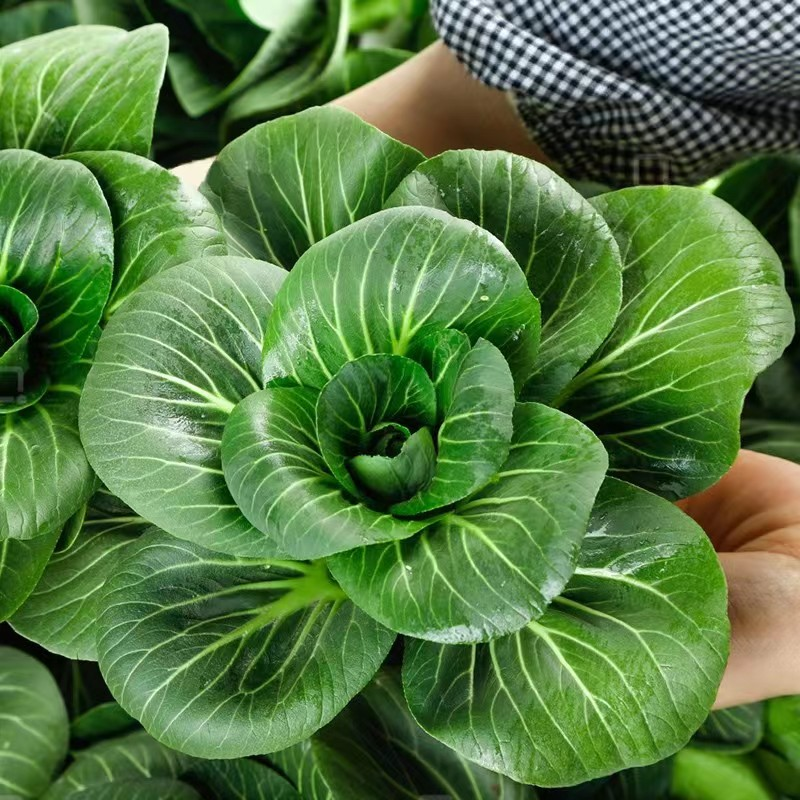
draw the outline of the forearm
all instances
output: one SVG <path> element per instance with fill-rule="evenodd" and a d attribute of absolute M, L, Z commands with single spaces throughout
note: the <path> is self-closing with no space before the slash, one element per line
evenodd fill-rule
<path fill-rule="evenodd" d="M 473 78 L 444 44 L 440 42 L 431 46 L 393 71 L 337 100 L 333 104 L 348 109 L 395 138 L 417 148 L 429 157 L 445 150 L 465 148 L 508 150 L 542 160 L 542 154 L 528 136 L 522 123 L 503 92 L 488 87 Z"/>
<path fill-rule="evenodd" d="M 394 70 L 336 100 L 332 104 L 348 109 L 393 137 L 419 149 L 428 157 L 449 149 L 467 148 L 507 150 L 543 160 L 542 154 L 528 136 L 523 125 L 503 92 L 489 88 L 470 76 L 445 45 L 436 43 Z M 176 167 L 173 172 L 196 187 L 203 181 L 213 158 Z"/>

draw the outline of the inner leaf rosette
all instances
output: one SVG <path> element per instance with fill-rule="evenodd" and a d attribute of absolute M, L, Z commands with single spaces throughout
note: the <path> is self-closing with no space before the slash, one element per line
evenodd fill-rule
<path fill-rule="evenodd" d="M 475 225 L 430 209 L 406 208 L 383 211 L 317 243 L 303 255 L 280 289 L 265 334 L 264 363 L 267 388 L 244 399 L 232 412 L 222 439 L 222 467 L 232 496 L 250 523 L 273 539 L 279 550 L 301 560 L 329 557 L 333 574 L 356 603 L 393 630 L 437 641 L 478 641 L 513 631 L 540 615 L 570 576 L 594 498 L 608 464 L 601 444 L 583 425 L 539 404 L 517 405 L 515 384 L 522 385 L 531 373 L 538 340 L 539 308 L 517 263 L 499 241 Z M 563 503 L 557 486 L 571 478 L 571 503 Z"/>
<path fill-rule="evenodd" d="M 92 349 L 111 285 L 114 235 L 111 215 L 102 192 L 90 172 L 77 163 L 55 161 L 28 151 L 11 150 L 0 153 L 0 243 L 0 418 L 4 423 L 0 438 L 0 461 L 3 465 L 3 501 L 0 516 L 0 538 L 31 540 L 59 529 L 93 491 L 92 475 L 77 432 L 77 399 L 89 364 L 83 358 Z"/>

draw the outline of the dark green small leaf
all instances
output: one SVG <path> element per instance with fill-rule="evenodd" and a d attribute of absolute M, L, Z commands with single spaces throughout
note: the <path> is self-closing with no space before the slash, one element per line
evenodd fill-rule
<path fill-rule="evenodd" d="M 59 29 L 74 24 L 74 15 L 70 3 L 62 0 L 34 0 L 23 5 L 0 12 L 0 47 L 35 36 Z"/>
<path fill-rule="evenodd" d="M 223 469 L 230 492 L 246 518 L 259 530 L 268 535 L 280 551 L 298 559 L 320 558 L 366 544 L 405 538 L 419 530 L 427 523 L 396 518 L 387 513 L 374 510 L 347 493 L 332 475 L 320 452 L 315 432 L 317 391 L 303 387 L 266 389 L 248 397 L 235 408 L 225 428 L 222 443 Z"/>
<path fill-rule="evenodd" d="M 711 707 L 727 660 L 729 631 L 725 584 L 719 561 L 703 531 L 672 504 L 635 487 L 609 478 L 601 491 L 574 575 L 564 591 L 541 617 L 516 634 L 478 645 L 456 646 L 407 639 L 403 672 L 404 691 L 413 715 L 428 732 L 469 759 L 520 781 L 543 786 L 573 785 L 625 768 L 657 762 L 686 744 Z"/>
<path fill-rule="evenodd" d="M 486 340 L 481 339 L 465 356 L 456 374 L 450 403 L 443 412 L 443 422 L 439 428 L 436 441 L 437 459 L 433 480 L 416 495 L 392 506 L 392 513 L 403 516 L 416 516 L 457 503 L 483 488 L 496 474 L 507 458 L 513 430 L 512 419 L 515 405 L 514 382 L 508 365 L 500 351 Z"/>
<path fill-rule="evenodd" d="M 71 737 L 78 740 L 89 741 L 104 739 L 124 733 L 137 725 L 136 721 L 129 715 L 115 702 L 111 701 L 93 707 L 74 719 L 71 724 Z"/>
<path fill-rule="evenodd" d="M 320 391 L 316 406 L 316 432 L 320 451 L 331 473 L 346 490 L 356 497 L 370 498 L 369 486 L 362 492 L 349 472 L 349 462 L 358 455 L 374 455 L 370 440 L 375 430 L 387 423 L 399 423 L 412 430 L 435 425 L 437 416 L 435 387 L 422 366 L 405 357 L 380 354 L 362 356 L 345 364 Z M 402 500 L 411 497 L 419 487 L 404 485 Z"/>
<path fill-rule="evenodd" d="M 376 672 L 396 637 L 354 607 L 326 574 L 324 564 L 236 558 L 218 554 L 154 531 L 139 539 L 108 584 L 98 625 L 98 648 L 103 674 L 118 703 L 163 744 L 200 757 L 231 758 L 274 751 L 304 739 L 335 716 Z"/>
<path fill-rule="evenodd" d="M 122 150 L 146 156 L 150 149 L 156 105 L 165 67 L 168 43 L 167 29 L 162 26 L 147 26 L 131 33 L 105 26 L 78 26 L 34 37 L 0 50 L 0 103 L 4 110 L 0 123 L 0 149 L 21 148 L 54 155 L 90 150 Z"/>
<path fill-rule="evenodd" d="M 268 767 L 250 759 L 229 760 L 199 761 L 185 774 L 184 779 L 207 791 L 214 800 L 304 800 L 287 780 Z"/>
<path fill-rule="evenodd" d="M 48 786 L 56 769 L 67 754 L 69 728 L 66 709 L 57 686 L 50 672 L 37 660 L 18 650 L 0 646 L 0 791 L 13 798 L 38 798 Z"/>
<path fill-rule="evenodd" d="M 388 195 L 406 174 L 421 161 L 421 154 L 389 137 L 341 108 L 314 109 L 256 127 L 226 147 L 212 166 L 202 189 L 219 213 L 233 253 L 265 259 L 288 268 L 314 243 L 357 220 L 379 211 Z"/>
<path fill-rule="evenodd" d="M 761 702 L 711 712 L 706 720 L 694 736 L 692 742 L 694 747 L 718 750 L 733 754 L 750 752 L 758 746 L 764 732 L 764 706 Z"/>

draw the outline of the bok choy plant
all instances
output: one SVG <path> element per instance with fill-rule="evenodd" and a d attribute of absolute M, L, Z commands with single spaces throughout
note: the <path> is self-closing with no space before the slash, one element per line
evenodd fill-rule
<path fill-rule="evenodd" d="M 546 167 L 509 153 L 456 151 L 428 159 L 339 109 L 314 109 L 254 128 L 222 151 L 202 190 L 221 219 L 228 255 L 192 259 L 150 277 L 113 313 L 101 336 L 80 401 L 80 432 L 89 461 L 106 488 L 153 529 L 129 542 L 105 583 L 77 595 L 72 581 L 49 580 L 37 614 L 70 604 L 116 700 L 160 743 L 195 757 L 234 758 L 282 750 L 301 742 L 336 717 L 373 677 L 402 633 L 403 688 L 411 713 L 425 731 L 469 761 L 519 782 L 553 786 L 577 783 L 663 759 L 683 746 L 708 714 L 727 658 L 728 638 L 724 578 L 704 532 L 669 502 L 715 483 L 736 457 L 742 402 L 756 375 L 778 357 L 792 336 L 793 321 L 780 259 L 755 227 L 724 201 L 701 190 L 677 187 L 634 187 L 586 200 Z M 83 530 L 76 537 L 71 575 L 90 570 Z M 94 559 L 113 542 L 100 535 Z"/>
<path fill-rule="evenodd" d="M 69 519 L 79 528 L 82 510 L 97 486 L 78 435 L 78 401 L 101 327 L 134 288 L 155 272 L 201 254 L 226 251 L 218 220 L 206 200 L 147 159 L 167 45 L 164 29 L 157 25 L 129 34 L 113 28 L 66 29 L 0 49 L 0 93 L 4 109 L 0 126 L 0 414 L 3 422 L 0 431 L 0 613 L 7 618 L 32 590 Z"/>

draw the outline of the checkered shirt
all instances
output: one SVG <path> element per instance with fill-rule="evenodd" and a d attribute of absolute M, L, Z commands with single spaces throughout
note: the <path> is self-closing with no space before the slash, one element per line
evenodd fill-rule
<path fill-rule="evenodd" d="M 509 92 L 534 140 L 571 178 L 596 180 L 614 186 L 642 183 L 697 183 L 737 161 L 754 153 L 800 151 L 800 0 L 432 0 L 432 12 L 440 35 L 472 73 L 484 83 Z"/>

